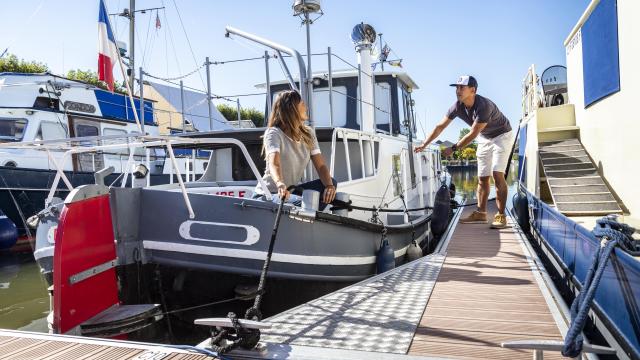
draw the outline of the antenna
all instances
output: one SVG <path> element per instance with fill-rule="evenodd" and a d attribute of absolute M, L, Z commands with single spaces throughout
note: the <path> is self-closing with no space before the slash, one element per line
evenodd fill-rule
<path fill-rule="evenodd" d="M 324 13 L 322 12 L 320 0 L 294 0 L 292 7 L 295 16 L 301 17 L 302 21 L 306 28 L 307 50 L 307 83 L 303 86 L 306 86 L 308 90 L 306 99 L 309 117 L 313 123 L 313 106 L 312 101 L 313 89 L 313 85 L 312 81 L 313 77 L 311 64 L 310 33 L 310 25 L 321 17 Z M 310 14 L 315 13 L 320 15 L 314 19 L 310 19 Z M 303 84 L 300 84 L 301 88 Z"/>

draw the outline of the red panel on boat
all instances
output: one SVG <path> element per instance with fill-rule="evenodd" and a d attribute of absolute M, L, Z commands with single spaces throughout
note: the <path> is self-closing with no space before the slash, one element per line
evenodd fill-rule
<path fill-rule="evenodd" d="M 108 194 L 65 205 L 60 216 L 60 222 L 55 235 L 54 266 L 54 328 L 57 333 L 65 333 L 103 311 L 119 302 L 117 287 L 115 268 L 111 267 L 104 271 L 100 266 L 116 259 L 112 221 Z M 91 274 L 95 268 L 96 274 Z"/>

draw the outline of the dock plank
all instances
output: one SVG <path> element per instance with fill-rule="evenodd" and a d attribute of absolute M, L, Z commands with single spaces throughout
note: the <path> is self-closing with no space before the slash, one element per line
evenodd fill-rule
<path fill-rule="evenodd" d="M 151 344 L 104 339 L 88 338 L 27 332 L 21 331 L 0 329 L 0 359 L 73 360 L 93 360 L 136 359 L 173 360 L 205 360 L 214 358 L 206 355 L 173 348 L 158 344 Z"/>
<path fill-rule="evenodd" d="M 563 340 L 535 279 L 522 247 L 521 240 L 513 228 L 497 230 L 489 228 L 487 224 L 458 224 L 447 248 L 444 264 L 408 352 L 409 355 L 450 357 L 461 359 L 532 359 L 532 351 L 500 348 L 500 343 L 507 341 L 533 339 L 546 339 Z M 562 359 L 560 353 L 545 353 L 545 359 Z M 466 209 L 462 216 L 466 216 L 472 210 Z"/>

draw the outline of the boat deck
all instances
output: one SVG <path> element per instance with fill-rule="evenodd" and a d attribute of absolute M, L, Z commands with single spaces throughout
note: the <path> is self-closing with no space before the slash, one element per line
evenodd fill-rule
<path fill-rule="evenodd" d="M 66 359 L 79 360 L 143 359 L 164 360 L 206 360 L 215 358 L 205 355 L 160 345 L 98 339 L 82 337 L 55 335 L 9 330 L 0 330 L 0 359 L 19 359 L 60 360 Z"/>
<path fill-rule="evenodd" d="M 435 253 L 403 266 L 297 307 L 266 320 L 274 326 L 261 335 L 266 347 L 260 352 L 237 354 L 249 358 L 279 358 L 285 355 L 310 356 L 316 358 L 368 358 L 391 359 L 400 358 L 515 359 L 531 359 L 534 351 L 502 348 L 501 342 L 517 340 L 563 340 L 558 325 L 562 323 L 561 315 L 543 284 L 537 267 L 520 234 L 513 228 L 492 231 L 486 224 L 455 224 L 461 214 L 457 213 L 448 235 Z M 544 352 L 545 359 L 563 358 L 560 354 Z"/>

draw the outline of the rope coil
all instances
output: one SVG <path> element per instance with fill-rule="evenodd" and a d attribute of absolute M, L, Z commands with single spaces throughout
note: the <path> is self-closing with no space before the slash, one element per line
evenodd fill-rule
<path fill-rule="evenodd" d="M 564 346 L 561 352 L 564 357 L 578 357 L 582 352 L 583 344 L 584 340 L 582 334 L 585 325 L 588 319 L 588 314 L 608 261 L 611 256 L 614 252 L 615 247 L 618 246 L 627 251 L 635 251 L 637 247 L 636 241 L 632 237 L 635 229 L 626 224 L 619 223 L 615 219 L 607 217 L 597 220 L 597 224 L 592 232 L 596 237 L 601 239 L 601 243 L 597 248 L 592 259 L 592 263 L 586 275 L 582 289 L 572 304 L 570 309 L 572 322 L 565 338 Z"/>

